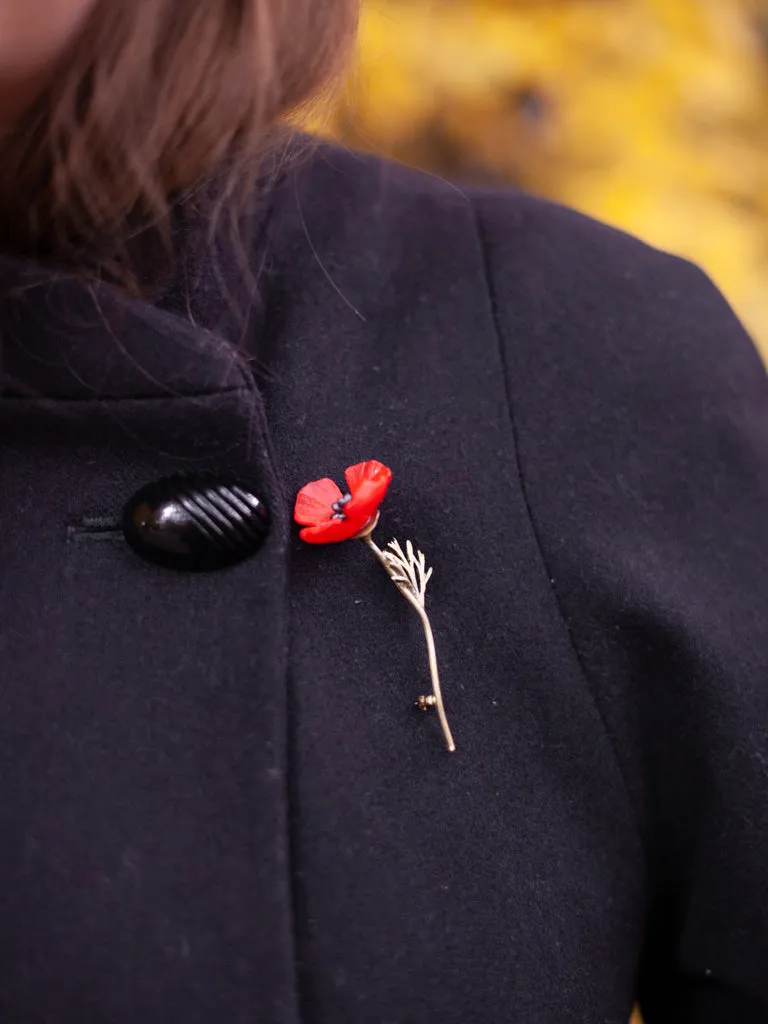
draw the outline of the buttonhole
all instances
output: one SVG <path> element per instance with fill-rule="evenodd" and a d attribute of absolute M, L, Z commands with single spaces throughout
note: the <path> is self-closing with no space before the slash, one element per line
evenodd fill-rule
<path fill-rule="evenodd" d="M 78 520 L 72 521 L 67 525 L 67 543 L 83 541 L 107 541 L 118 542 L 124 540 L 120 520 L 113 517 L 99 516 L 85 516 Z"/>

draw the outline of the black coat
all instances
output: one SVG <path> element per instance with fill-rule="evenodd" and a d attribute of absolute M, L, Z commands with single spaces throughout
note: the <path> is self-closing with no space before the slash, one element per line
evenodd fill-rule
<path fill-rule="evenodd" d="M 768 1008 L 768 384 L 758 356 L 728 307 L 700 270 L 574 213 L 518 193 L 471 193 L 373 160 L 326 148 L 287 173 L 272 193 L 252 249 L 210 255 L 190 240 L 167 298 L 155 307 L 5 258 L 0 276 L 3 371 L 17 382 L 0 400 L 0 1020 L 5 1024 L 566 1024 L 623 1024 L 639 996 L 649 1024 L 766 1024 Z M 260 552 L 229 570 L 175 573 L 140 559 L 113 528 L 126 500 L 147 481 L 194 468 L 235 476 L 269 503 L 273 526 Z M 436 716 L 413 711 L 413 700 L 430 689 L 420 622 L 360 540 L 312 548 L 298 539 L 291 503 L 303 483 L 376 458 L 395 471 L 376 539 L 411 539 L 436 569 L 427 594 L 457 753 L 445 752 Z M 258 281 L 250 299 L 242 256 Z"/>

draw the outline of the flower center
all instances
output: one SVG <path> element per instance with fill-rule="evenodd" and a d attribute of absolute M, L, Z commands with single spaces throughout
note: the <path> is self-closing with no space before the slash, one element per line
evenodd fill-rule
<path fill-rule="evenodd" d="M 352 498 L 351 493 L 347 492 L 343 497 L 332 503 L 333 519 L 345 519 L 344 507 Z"/>

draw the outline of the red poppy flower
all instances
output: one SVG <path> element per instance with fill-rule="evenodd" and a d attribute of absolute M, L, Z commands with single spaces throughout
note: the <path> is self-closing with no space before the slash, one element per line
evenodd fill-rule
<path fill-rule="evenodd" d="M 338 542 L 356 537 L 364 531 L 374 520 L 392 479 L 392 471 L 380 462 L 373 460 L 354 465 L 346 469 L 345 474 L 348 490 L 345 495 L 331 479 L 321 479 L 305 485 L 298 494 L 294 512 L 295 521 L 306 528 L 300 530 L 300 536 L 305 542 L 318 544 Z"/>

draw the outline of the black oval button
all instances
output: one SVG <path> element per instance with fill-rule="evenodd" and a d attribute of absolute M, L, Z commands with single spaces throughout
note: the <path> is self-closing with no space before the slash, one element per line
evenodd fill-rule
<path fill-rule="evenodd" d="M 234 482 L 207 475 L 174 475 L 149 484 L 136 493 L 125 506 L 122 523 L 125 539 L 133 549 L 145 559 L 168 568 L 190 571 L 215 570 L 236 564 L 254 554 L 262 545 L 269 531 L 270 515 L 263 502 L 251 492 Z"/>

